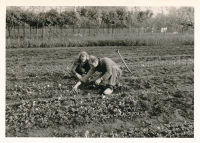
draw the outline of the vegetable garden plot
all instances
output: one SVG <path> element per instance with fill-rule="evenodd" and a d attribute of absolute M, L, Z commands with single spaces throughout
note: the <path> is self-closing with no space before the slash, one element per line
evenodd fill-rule
<path fill-rule="evenodd" d="M 177 49 L 171 52 L 160 47 L 149 47 L 91 47 L 75 48 L 41 49 L 24 49 L 8 50 L 6 53 L 6 136 L 31 136 L 32 130 L 39 131 L 45 129 L 51 131 L 47 136 L 64 137 L 85 137 L 86 130 L 89 137 L 194 137 L 194 80 L 193 47 L 186 46 L 178 48 L 172 46 L 168 49 Z M 132 76 L 124 67 L 121 81 L 122 87 L 116 89 L 112 95 L 104 98 L 99 93 L 98 87 L 91 87 L 81 86 L 79 92 L 74 94 L 70 93 L 72 86 L 76 83 L 76 79 L 66 76 L 67 73 L 73 60 L 81 50 L 90 51 L 92 54 L 96 52 L 98 56 L 111 56 L 119 64 L 123 66 L 121 61 L 115 52 L 118 48 L 127 64 L 134 74 Z M 162 55 L 152 55 L 155 49 Z M 131 53 L 136 54 L 137 52 L 137 57 L 131 56 Z"/>

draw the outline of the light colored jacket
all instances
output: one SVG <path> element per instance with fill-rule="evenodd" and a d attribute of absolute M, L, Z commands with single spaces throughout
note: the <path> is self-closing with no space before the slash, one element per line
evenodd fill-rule
<path fill-rule="evenodd" d="M 83 83 L 87 82 L 87 81 L 91 76 L 91 75 L 97 71 L 102 73 L 99 77 L 98 75 L 98 78 L 100 78 L 100 76 L 103 78 L 103 80 L 108 80 L 112 74 L 112 68 L 113 66 L 117 68 L 119 70 L 120 70 L 119 66 L 113 61 L 109 58 L 106 57 L 102 58 L 99 59 L 97 67 L 93 68 L 91 68 L 87 74 L 88 75 L 86 75 L 82 78 L 82 82 L 85 82 Z"/>

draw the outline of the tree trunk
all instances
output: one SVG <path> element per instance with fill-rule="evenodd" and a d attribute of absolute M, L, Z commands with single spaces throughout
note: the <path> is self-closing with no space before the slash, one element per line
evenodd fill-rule
<path fill-rule="evenodd" d="M 62 30 L 62 26 L 60 27 L 61 31 L 61 34 L 60 34 L 62 38 L 62 32 L 63 34 Z"/>
<path fill-rule="evenodd" d="M 99 34 L 99 27 L 97 27 L 96 35 L 98 36 Z"/>
<path fill-rule="evenodd" d="M 51 27 L 50 25 L 49 32 L 49 39 L 50 41 L 51 33 Z"/>
<path fill-rule="evenodd" d="M 9 35 L 9 39 L 10 37 L 10 35 L 11 27 L 8 27 Z"/>
<path fill-rule="evenodd" d="M 104 35 L 104 24 L 103 27 L 103 34 L 101 35 Z"/>
<path fill-rule="evenodd" d="M 18 26 L 18 33 L 17 37 L 19 38 L 20 37 L 19 33 L 20 35 L 19 30 L 19 23 Z"/>
<path fill-rule="evenodd" d="M 42 39 L 44 39 L 44 29 L 43 31 L 44 27 L 42 25 Z"/>
<path fill-rule="evenodd" d="M 31 24 L 30 26 L 30 40 L 31 38 Z"/>
<path fill-rule="evenodd" d="M 113 37 L 114 28 L 112 25 L 112 35 Z"/>
<path fill-rule="evenodd" d="M 62 26 L 59 26 L 60 30 L 59 34 L 60 40 L 61 42 L 62 36 Z"/>
<path fill-rule="evenodd" d="M 85 34 L 85 26 L 83 29 L 83 37 Z"/>
<path fill-rule="evenodd" d="M 90 24 L 89 26 L 89 37 L 90 35 Z"/>
<path fill-rule="evenodd" d="M 24 39 L 26 35 L 25 34 L 25 24 L 24 22 L 23 29 L 23 33 Z"/>
<path fill-rule="evenodd" d="M 56 25 L 52 26 L 52 36 L 54 38 L 53 36 L 56 35 L 56 26 L 54 26 Z"/>
<path fill-rule="evenodd" d="M 43 35 L 44 33 L 44 38 L 46 38 L 45 35 L 46 30 L 46 26 L 44 24 L 44 28 L 43 31 L 44 29 L 43 33 L 44 31 Z"/>
<path fill-rule="evenodd" d="M 37 21 L 36 33 L 36 36 L 38 40 L 38 23 Z"/>
<path fill-rule="evenodd" d="M 108 36 L 110 32 L 109 29 L 110 31 L 110 26 L 108 24 Z"/>
<path fill-rule="evenodd" d="M 139 37 L 140 29 L 140 28 L 138 28 L 138 35 Z"/>
<path fill-rule="evenodd" d="M 15 32 L 15 22 L 14 25 L 14 39 L 16 37 Z"/>
<path fill-rule="evenodd" d="M 36 32 L 35 34 L 35 38 L 37 38 L 37 26 L 34 27 Z"/>

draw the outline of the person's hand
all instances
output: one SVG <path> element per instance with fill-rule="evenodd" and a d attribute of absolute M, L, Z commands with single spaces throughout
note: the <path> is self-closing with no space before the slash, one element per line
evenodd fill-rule
<path fill-rule="evenodd" d="M 72 90 L 74 92 L 78 92 L 78 87 L 76 86 L 74 86 Z"/>
<path fill-rule="evenodd" d="M 78 90 L 78 85 L 75 85 L 72 89 L 71 93 L 75 94 L 78 93 L 79 89 Z"/>
<path fill-rule="evenodd" d="M 95 84 L 95 81 L 93 80 L 89 80 L 86 82 L 87 86 L 90 86 Z"/>
<path fill-rule="evenodd" d="M 76 76 L 78 79 L 82 79 L 82 76 L 80 74 L 76 73 Z"/>
<path fill-rule="evenodd" d="M 96 80 L 95 83 L 95 84 L 99 85 L 101 82 L 101 78 L 100 78 Z"/>
<path fill-rule="evenodd" d="M 79 85 L 81 85 L 81 82 L 79 82 L 72 88 L 72 92 L 76 92 L 77 94 L 78 90 Z"/>

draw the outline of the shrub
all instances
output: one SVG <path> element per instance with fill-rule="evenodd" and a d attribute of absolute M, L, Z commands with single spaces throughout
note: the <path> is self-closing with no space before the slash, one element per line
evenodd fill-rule
<path fill-rule="evenodd" d="M 144 36 L 138 35 L 140 36 L 134 35 L 129 35 L 125 37 L 119 36 L 98 36 L 92 37 L 86 36 L 80 37 L 76 37 L 70 38 L 72 37 L 56 38 L 49 38 L 41 39 L 43 38 L 33 39 L 27 39 L 29 38 L 21 39 L 6 39 L 6 48 L 25 48 L 46 47 L 77 47 L 98 46 L 151 46 L 163 44 L 166 45 L 166 44 L 189 45 L 194 45 L 194 35 L 176 35 L 170 34 L 166 35 L 157 34 L 153 35 L 142 35 Z"/>

